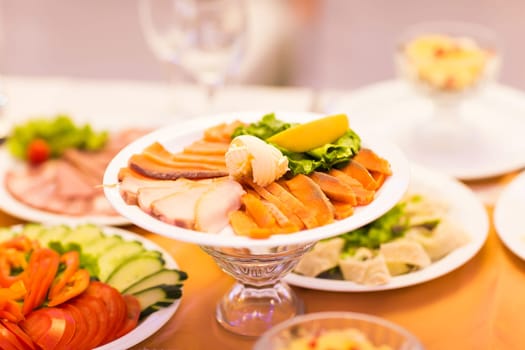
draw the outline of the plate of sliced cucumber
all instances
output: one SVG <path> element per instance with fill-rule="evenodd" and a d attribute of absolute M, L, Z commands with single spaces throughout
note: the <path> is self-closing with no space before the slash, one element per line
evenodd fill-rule
<path fill-rule="evenodd" d="M 179 305 L 182 294 L 182 284 L 187 277 L 186 273 L 180 270 L 175 260 L 163 249 L 148 239 L 129 231 L 122 229 L 91 224 L 83 224 L 75 226 L 61 225 L 26 224 L 5 228 L 0 228 L 0 243 L 18 235 L 24 235 L 39 242 L 41 246 L 51 248 L 60 252 L 78 249 L 81 253 L 81 267 L 88 270 L 91 276 L 114 287 L 122 294 L 130 294 L 136 297 L 141 307 L 140 320 L 136 328 L 123 336 L 111 342 L 97 346 L 95 350 L 125 349 L 137 344 L 150 336 L 163 326 L 175 313 Z"/>

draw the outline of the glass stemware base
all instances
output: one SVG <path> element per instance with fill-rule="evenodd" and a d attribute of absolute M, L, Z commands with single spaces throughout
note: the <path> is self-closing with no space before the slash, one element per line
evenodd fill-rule
<path fill-rule="evenodd" d="M 304 305 L 289 286 L 280 280 L 295 267 L 299 260 L 316 242 L 303 244 L 256 249 L 201 246 L 203 250 L 212 256 L 221 269 L 235 278 L 236 282 L 230 290 L 218 303 L 216 311 L 216 319 L 225 329 L 236 334 L 247 336 L 259 336 L 274 325 L 304 312 Z"/>

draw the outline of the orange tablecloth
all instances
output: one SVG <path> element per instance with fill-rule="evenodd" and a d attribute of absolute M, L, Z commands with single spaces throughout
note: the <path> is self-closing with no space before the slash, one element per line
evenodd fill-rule
<path fill-rule="evenodd" d="M 342 310 L 366 313 L 380 316 L 399 324 L 414 333 L 428 349 L 525 349 L 525 333 L 523 329 L 525 322 L 525 263 L 503 246 L 491 224 L 490 234 L 486 243 L 479 253 L 465 265 L 442 277 L 426 283 L 396 290 L 368 293 L 337 293 L 294 288 L 300 298 L 304 300 L 307 312 Z M 173 318 L 151 337 L 137 345 L 134 349 L 190 350 L 205 349 L 251 349 L 255 339 L 234 335 L 222 329 L 214 319 L 215 305 L 232 284 L 233 279 L 221 271 L 210 257 L 195 245 L 172 240 L 130 225 L 129 229 L 143 235 L 166 249 L 189 275 L 180 306 Z M 0 226 L 17 224 L 23 222 L 0 212 Z M 492 181 L 508 181 L 509 177 Z M 477 187 L 480 183 L 473 183 L 471 187 Z M 492 207 L 486 209 L 492 215 Z"/>

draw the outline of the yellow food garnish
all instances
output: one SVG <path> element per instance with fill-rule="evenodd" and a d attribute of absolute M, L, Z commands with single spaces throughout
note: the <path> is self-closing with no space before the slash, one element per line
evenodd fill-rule
<path fill-rule="evenodd" d="M 266 140 L 290 151 L 295 152 L 305 152 L 329 143 L 344 135 L 348 129 L 349 125 L 347 116 L 343 114 L 339 114 L 326 117 L 292 127 L 276 134 Z"/>
<path fill-rule="evenodd" d="M 250 177 L 253 182 L 261 186 L 266 186 L 278 179 L 285 174 L 288 169 L 288 159 L 275 147 L 256 137 L 248 135 L 242 135 L 234 138 L 231 143 L 229 148 L 225 155 L 226 165 L 231 176 L 238 179 Z"/>

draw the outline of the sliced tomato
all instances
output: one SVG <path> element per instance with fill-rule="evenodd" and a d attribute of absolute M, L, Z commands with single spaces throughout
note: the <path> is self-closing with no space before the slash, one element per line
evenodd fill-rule
<path fill-rule="evenodd" d="M 137 298 L 131 295 L 123 295 L 123 298 L 126 304 L 126 317 L 125 321 L 120 328 L 116 334 L 116 338 L 123 336 L 128 333 L 136 327 L 138 323 L 141 311 L 141 306 Z"/>
<path fill-rule="evenodd" d="M 67 344 L 65 344 L 68 349 L 83 350 L 89 350 L 89 340 L 90 332 L 91 328 L 90 324 L 84 317 L 82 312 L 75 306 L 71 303 L 66 303 L 61 305 L 61 308 L 70 313 L 73 318 L 75 322 L 75 331 L 73 335 Z M 96 332 L 92 332 L 93 335 Z"/>
<path fill-rule="evenodd" d="M 126 318 L 126 304 L 120 292 L 106 283 L 100 282 L 92 282 L 84 294 L 86 294 L 102 300 L 106 307 L 108 318 L 107 336 L 103 340 L 103 344 L 117 338 L 116 334 L 122 324 Z"/>
<path fill-rule="evenodd" d="M 2 324 L 0 322 L 0 349 L 5 350 L 23 350 L 27 349 L 24 346 L 13 333 Z"/>
<path fill-rule="evenodd" d="M 48 298 L 52 299 L 63 289 L 71 278 L 79 268 L 80 264 L 80 257 L 78 251 L 70 251 L 63 254 L 60 258 L 60 263 L 65 264 L 65 269 L 60 275 L 55 278 L 51 287 L 48 294 Z"/>
<path fill-rule="evenodd" d="M 83 294 L 72 301 L 73 305 L 77 307 L 82 312 L 84 317 L 93 328 L 96 328 L 93 335 L 90 340 L 90 348 L 103 344 L 103 339 L 107 336 L 108 330 L 111 326 L 108 322 L 108 316 L 105 304 L 101 299 L 91 296 Z"/>
<path fill-rule="evenodd" d="M 50 308 L 47 310 L 52 310 L 53 313 L 56 313 L 56 317 L 63 317 L 65 321 L 65 329 L 59 343 L 57 344 L 55 349 L 59 350 L 60 349 L 66 349 L 68 344 L 69 344 L 74 335 L 76 331 L 76 322 L 74 318 L 70 312 L 66 310 L 59 308 Z"/>
<path fill-rule="evenodd" d="M 20 328 L 18 324 L 11 322 L 1 320 L 0 323 L 19 339 L 23 346 L 24 349 L 36 350 L 36 347 L 34 343 L 30 337 Z"/>
<path fill-rule="evenodd" d="M 79 269 L 72 274 L 66 282 L 64 286 L 56 292 L 51 298 L 47 306 L 56 306 L 65 302 L 79 295 L 85 291 L 90 284 L 90 275 L 88 271 L 84 269 Z"/>
<path fill-rule="evenodd" d="M 27 316 L 25 320 L 20 323 L 20 326 L 40 349 L 45 350 L 63 349 L 67 343 L 71 340 L 75 331 L 76 324 L 74 319 L 70 313 L 58 308 L 42 308 L 32 312 Z"/>
<path fill-rule="evenodd" d="M 23 321 L 19 323 L 20 326 L 27 335 L 34 341 L 35 341 L 41 337 L 50 329 L 52 321 L 50 315 L 41 311 L 42 309 L 30 313 Z"/>

